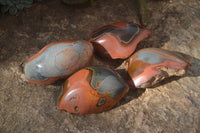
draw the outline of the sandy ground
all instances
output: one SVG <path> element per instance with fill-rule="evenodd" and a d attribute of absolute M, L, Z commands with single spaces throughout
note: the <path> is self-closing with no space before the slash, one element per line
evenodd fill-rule
<path fill-rule="evenodd" d="M 153 31 L 152 36 L 140 43 L 137 49 L 148 47 L 156 47 L 166 49 L 177 52 L 184 58 L 191 63 L 192 66 L 184 77 L 169 79 L 156 88 L 143 90 L 132 88 L 116 107 L 109 111 L 97 114 L 85 115 L 81 115 L 71 114 L 65 111 L 60 111 L 56 109 L 55 102 L 57 93 L 62 82 L 58 82 L 52 85 L 45 86 L 28 83 L 25 79 L 23 70 L 24 62 L 31 56 L 36 53 L 47 44 L 53 42 L 61 40 L 78 39 L 88 40 L 91 31 L 101 26 L 115 22 L 124 21 L 132 21 L 139 23 L 138 13 L 136 8 L 137 6 L 135 0 L 99 0 L 90 7 L 82 9 L 77 9 L 71 8 L 61 3 L 60 0 L 44 0 L 33 4 L 32 8 L 26 10 L 17 16 L 4 15 L 0 14 L 0 133 L 23 133 L 34 132 L 61 133 L 65 132 L 86 133 L 112 132 L 129 133 L 149 133 L 165 132 L 172 133 L 200 133 L 200 0 L 149 0 L 147 3 L 147 10 L 149 23 L 147 27 Z M 103 64 L 115 68 L 123 61 L 110 62 L 97 57 L 92 63 Z"/>

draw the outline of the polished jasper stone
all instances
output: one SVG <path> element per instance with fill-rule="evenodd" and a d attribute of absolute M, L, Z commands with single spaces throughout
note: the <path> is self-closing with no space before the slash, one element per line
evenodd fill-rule
<path fill-rule="evenodd" d="M 93 49 L 92 44 L 86 41 L 80 40 L 73 40 L 69 41 L 61 41 L 50 44 L 44 47 L 43 49 L 33 56 L 26 62 L 25 67 L 25 74 L 28 81 L 32 83 L 45 84 L 50 84 L 59 79 L 65 78 L 67 77 L 78 70 L 89 65 L 91 61 L 93 54 Z"/>
<path fill-rule="evenodd" d="M 126 67 L 129 74 L 135 86 L 135 87 L 140 88 L 152 87 L 167 77 L 174 76 L 180 76 L 184 74 L 190 64 L 183 59 L 177 56 L 169 51 L 161 49 L 155 48 L 147 48 L 141 50 L 137 52 L 128 59 L 126 63 Z"/>
<path fill-rule="evenodd" d="M 110 69 L 103 67 L 97 66 L 95 67 L 90 67 L 83 69 L 82 69 L 71 76 L 67 79 L 61 88 L 61 93 L 59 97 L 58 98 L 58 109 L 62 109 L 67 111 L 71 113 L 82 113 L 80 114 L 97 113 L 102 112 L 110 109 L 128 92 L 129 88 L 127 85 L 121 78 L 118 74 L 114 72 Z"/>
<path fill-rule="evenodd" d="M 102 28 L 99 28 L 93 32 L 92 33 L 90 38 L 90 42 L 92 42 L 94 46 L 96 52 L 103 57 L 105 57 L 115 59 L 124 59 L 130 56 L 135 50 L 138 43 L 144 39 L 151 35 L 151 31 L 143 27 L 133 23 L 123 22 L 119 23 L 115 23 L 101 27 Z"/>

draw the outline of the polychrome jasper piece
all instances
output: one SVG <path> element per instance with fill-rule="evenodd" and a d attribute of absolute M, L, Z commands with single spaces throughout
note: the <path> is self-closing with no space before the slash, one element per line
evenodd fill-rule
<path fill-rule="evenodd" d="M 119 23 L 115 23 L 108 25 L 102 27 L 98 29 L 91 33 L 90 42 L 92 42 L 95 50 L 97 53 L 103 57 L 106 57 L 114 59 L 124 59 L 130 56 L 135 50 L 138 43 L 142 40 L 146 38 L 151 35 L 151 31 L 143 27 L 133 23 L 123 22 Z"/>
<path fill-rule="evenodd" d="M 80 40 L 70 40 L 66 41 L 61 41 L 49 44 L 43 48 L 43 49 L 33 56 L 26 62 L 25 67 L 25 75 L 28 81 L 32 83 L 45 84 L 50 84 L 59 79 L 68 77 L 70 75 L 80 69 L 89 65 L 92 59 L 93 53 L 93 48 L 92 44 L 86 41 Z"/>
<path fill-rule="evenodd" d="M 141 50 L 137 52 L 128 59 L 126 63 L 126 67 L 129 74 L 136 88 L 144 88 L 151 87 L 155 85 L 165 78 L 167 77 L 174 76 L 181 76 L 185 73 L 187 69 L 190 64 L 179 57 L 170 52 L 166 50 L 155 48 L 147 48 Z"/>
<path fill-rule="evenodd" d="M 75 73 L 66 80 L 63 85 L 62 88 L 61 94 L 58 99 L 57 108 L 61 110 L 65 110 L 71 113 L 82 113 L 80 114 L 97 113 L 102 112 L 110 109 L 128 92 L 129 88 L 126 83 L 122 80 L 118 74 L 114 72 L 110 69 L 103 67 L 97 66 L 95 67 L 90 67 L 83 69 L 82 69 Z"/>

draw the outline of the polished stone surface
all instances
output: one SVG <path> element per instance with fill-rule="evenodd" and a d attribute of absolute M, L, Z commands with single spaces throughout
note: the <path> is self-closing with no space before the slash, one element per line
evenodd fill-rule
<path fill-rule="evenodd" d="M 175 76 L 183 76 L 191 65 L 185 60 L 174 53 L 168 50 L 166 50 L 159 48 L 145 48 L 140 50 L 135 53 L 127 60 L 126 61 L 126 69 L 128 73 L 131 78 L 132 84 L 134 84 L 134 87 L 139 88 L 152 88 L 167 78 Z"/>
<path fill-rule="evenodd" d="M 57 107 L 60 110 L 65 110 L 71 113 L 90 114 L 100 113 L 101 112 L 110 110 L 113 106 L 117 104 L 125 95 L 128 92 L 129 88 L 128 86 L 118 74 L 109 68 L 108 67 L 98 66 L 92 66 L 80 70 L 72 75 L 68 78 L 66 80 L 62 86 L 61 89 L 62 89 L 60 94 L 58 98 Z"/>
<path fill-rule="evenodd" d="M 43 48 L 37 53 L 28 59 L 29 60 L 25 63 L 24 72 L 25 70 L 25 75 L 27 80 L 32 83 L 43 84 L 47 85 L 52 83 L 60 79 L 64 79 L 68 77 L 75 72 L 81 69 L 90 65 L 92 60 L 93 54 L 93 48 L 92 44 L 87 41 L 81 40 L 64 40 L 66 41 L 61 41 L 52 43 L 47 45 Z"/>

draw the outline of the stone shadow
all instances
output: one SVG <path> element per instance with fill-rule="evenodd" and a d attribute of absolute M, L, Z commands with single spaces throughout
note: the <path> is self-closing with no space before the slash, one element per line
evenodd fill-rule
<path fill-rule="evenodd" d="M 188 69 L 185 74 L 186 75 L 180 76 L 173 76 L 165 78 L 165 79 L 154 86 L 153 86 L 147 89 L 153 89 L 156 87 L 158 87 L 171 82 L 174 81 L 176 81 L 184 77 L 196 77 L 200 76 L 200 69 L 199 71 L 200 65 L 200 59 L 198 59 L 189 55 L 184 54 L 179 52 L 171 51 L 171 52 L 187 61 L 191 65 L 188 68 Z M 132 82 L 131 78 L 128 73 L 125 69 L 118 69 L 120 70 L 116 70 L 127 83 L 129 86 L 129 91 L 122 100 L 118 103 L 116 107 L 120 106 L 129 102 L 141 96 L 146 90 L 146 89 L 138 88 L 135 87 L 133 82 Z"/>
<path fill-rule="evenodd" d="M 172 52 L 185 60 L 189 63 L 190 63 L 191 66 L 188 68 L 188 70 L 184 76 L 185 77 L 196 77 L 200 76 L 200 68 L 199 70 L 200 66 L 200 59 L 196 58 L 186 54 L 174 51 L 172 51 Z"/>
<path fill-rule="evenodd" d="M 127 103 L 134 99 L 136 99 L 142 95 L 145 91 L 147 89 L 137 88 L 136 88 L 131 78 L 128 73 L 125 69 L 120 69 L 116 70 L 119 74 L 124 80 L 128 85 L 129 86 L 129 90 L 127 94 L 123 97 L 115 107 L 117 107 Z"/>
<path fill-rule="evenodd" d="M 98 65 L 104 66 L 114 69 L 120 66 L 125 60 L 126 59 L 116 59 L 112 60 L 114 59 L 104 58 L 100 56 L 96 53 L 94 51 L 94 56 L 91 64 L 92 66 L 95 65 L 93 66 Z"/>

